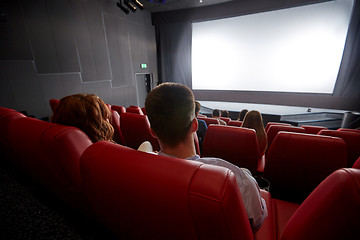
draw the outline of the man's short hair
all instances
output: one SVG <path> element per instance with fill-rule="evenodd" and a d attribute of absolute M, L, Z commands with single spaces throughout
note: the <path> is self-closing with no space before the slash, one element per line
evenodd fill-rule
<path fill-rule="evenodd" d="M 148 95 L 145 102 L 145 108 L 151 127 L 160 141 L 172 147 L 173 147 L 185 140 L 187 134 L 191 126 L 192 121 L 195 117 L 195 103 L 194 96 L 191 90 L 184 85 L 177 83 L 168 83 L 170 82 L 161 84 L 152 90 Z"/>
<path fill-rule="evenodd" d="M 212 116 L 213 114 L 213 117 L 220 117 L 220 110 L 218 109 L 214 109 L 213 112 Z"/>

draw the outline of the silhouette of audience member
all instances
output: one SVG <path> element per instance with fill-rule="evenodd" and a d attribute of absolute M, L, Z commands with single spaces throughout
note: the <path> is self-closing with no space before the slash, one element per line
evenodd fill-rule
<path fill-rule="evenodd" d="M 212 117 L 218 119 L 218 120 L 221 126 L 222 125 L 227 125 L 225 121 L 221 119 L 220 118 L 220 110 L 218 109 L 214 109 L 212 115 Z"/>
<path fill-rule="evenodd" d="M 97 96 L 93 94 L 76 94 L 74 95 L 66 96 L 60 100 L 58 105 L 53 114 L 51 120 L 52 122 L 76 127 L 80 129 L 86 133 L 93 142 L 103 141 L 112 141 L 114 130 L 112 126 L 109 121 L 111 118 L 111 112 L 108 106 Z"/>
<path fill-rule="evenodd" d="M 260 152 L 262 155 L 266 153 L 265 152 L 267 148 L 268 141 L 267 140 L 267 135 L 264 128 L 261 112 L 253 110 L 248 112 L 247 112 L 244 119 L 241 127 L 250 128 L 250 129 L 254 129 L 256 132 L 257 139 Z"/>
<path fill-rule="evenodd" d="M 207 129 L 207 125 L 205 121 L 200 119 L 197 119 L 198 122 L 198 130 L 196 131 L 198 138 L 199 142 L 200 152 L 202 151 L 202 144 L 205 137 L 205 136 Z M 195 101 L 195 114 L 196 118 L 197 118 L 201 107 L 201 104 L 197 101 Z"/>
<path fill-rule="evenodd" d="M 245 208 L 252 227 L 255 229 L 259 227 L 267 216 L 267 210 L 265 201 L 261 198 L 259 187 L 249 171 L 238 167 L 224 160 L 217 158 L 200 158 L 196 153 L 194 142 L 194 133 L 198 127 L 198 122 L 195 117 L 195 102 L 193 93 L 189 88 L 181 84 L 175 83 L 163 83 L 152 90 L 148 95 L 145 102 L 145 106 L 151 126 L 151 130 L 154 136 L 158 138 L 161 149 L 159 155 L 167 156 L 202 162 L 202 163 L 220 166 L 230 169 L 235 174 L 237 181 L 244 203 Z"/>
<path fill-rule="evenodd" d="M 247 109 L 243 109 L 239 114 L 238 121 L 243 121 L 245 116 L 248 111 Z"/>
<path fill-rule="evenodd" d="M 221 117 L 225 117 L 229 118 L 229 111 L 225 110 L 222 110 L 221 113 Z"/>

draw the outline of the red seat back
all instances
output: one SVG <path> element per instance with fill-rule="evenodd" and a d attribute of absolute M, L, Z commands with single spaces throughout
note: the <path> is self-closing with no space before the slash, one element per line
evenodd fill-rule
<path fill-rule="evenodd" d="M 241 121 L 240 121 L 233 120 L 229 121 L 228 125 L 231 126 L 241 127 L 241 126 L 243 122 Z"/>
<path fill-rule="evenodd" d="M 126 108 L 122 106 L 119 106 L 113 105 L 112 104 L 111 109 L 116 111 L 116 113 L 117 111 L 120 116 L 121 114 L 126 112 Z"/>
<path fill-rule="evenodd" d="M 10 139 L 11 145 L 14 150 L 15 163 L 26 173 L 70 204 L 79 205 L 85 205 L 82 201 L 80 169 L 79 163 L 80 157 L 84 150 L 92 144 L 87 135 L 79 129 L 72 127 L 47 122 L 31 118 L 22 118 L 14 120 L 10 124 Z"/>
<path fill-rule="evenodd" d="M 351 167 L 353 168 L 360 169 L 360 156 L 355 162 L 353 166 Z"/>
<path fill-rule="evenodd" d="M 126 239 L 254 239 L 236 180 L 232 172 L 225 168 L 204 164 L 198 162 L 156 155 L 142 152 L 108 142 L 97 142 L 87 149 L 81 158 L 81 169 L 84 191 L 91 204 L 93 210 L 98 219 L 119 236 Z"/>
<path fill-rule="evenodd" d="M 297 127 L 289 125 L 271 125 L 268 130 L 267 132 L 268 142 L 268 150 L 271 145 L 274 139 L 278 133 L 278 132 L 283 131 L 290 132 L 305 133 L 305 129 L 300 127 Z"/>
<path fill-rule="evenodd" d="M 112 116 L 110 122 L 114 129 L 114 133 L 113 140 L 117 143 L 122 145 L 126 145 L 126 143 L 121 131 L 120 124 L 120 116 L 118 112 L 114 110 L 111 110 L 112 114 Z"/>
<path fill-rule="evenodd" d="M 131 106 L 127 108 L 126 107 L 126 112 L 130 113 L 141 114 L 139 115 L 144 115 L 140 107 L 136 106 Z"/>
<path fill-rule="evenodd" d="M 265 131 L 267 132 L 269 128 L 273 125 L 285 125 L 290 126 L 292 125 L 288 123 L 274 122 L 268 122 L 265 127 Z"/>
<path fill-rule="evenodd" d="M 345 167 L 347 158 L 345 142 L 341 139 L 332 137 L 315 135 L 284 132 L 279 132 L 273 143 L 268 150 L 266 158 L 266 163 L 264 173 L 264 177 L 271 182 L 270 190 L 273 197 L 288 200 L 300 202 L 305 199 L 316 186 L 329 175 L 337 169 Z"/>
<path fill-rule="evenodd" d="M 336 130 L 339 131 L 344 131 L 355 132 L 360 133 L 360 129 L 352 129 L 344 128 L 340 128 Z"/>
<path fill-rule="evenodd" d="M 287 224 L 282 235 L 281 240 L 317 240 L 340 239 L 359 239 L 359 233 L 358 228 L 360 225 L 359 211 L 360 213 L 360 170 L 356 169 L 342 169 L 333 173 L 322 182 L 301 205 L 293 215 Z"/>
<path fill-rule="evenodd" d="M 50 99 L 49 102 L 51 108 L 53 112 L 54 112 L 57 107 L 59 103 L 59 100 L 55 99 Z"/>
<path fill-rule="evenodd" d="M 157 139 L 151 135 L 150 128 L 150 124 L 146 115 L 135 114 L 126 112 L 126 113 L 121 114 L 120 119 L 121 133 L 122 131 L 123 136 L 128 147 L 136 149 L 145 141 L 149 141 L 152 145 L 154 150 L 159 151 L 160 147 Z"/>
<path fill-rule="evenodd" d="M 208 127 L 210 124 L 214 124 L 218 125 L 220 124 L 218 120 L 219 119 L 207 117 L 198 117 L 198 119 L 204 120 L 206 123 Z"/>
<path fill-rule="evenodd" d="M 318 135 L 324 135 L 342 138 L 345 142 L 347 147 L 348 160 L 347 161 L 347 167 L 352 167 L 356 160 L 360 155 L 360 132 L 343 131 L 329 130 L 321 130 Z"/>
<path fill-rule="evenodd" d="M 16 110 L 8 108 L 0 107 L 0 116 L 7 113 L 11 112 L 15 112 Z"/>
<path fill-rule="evenodd" d="M 202 153 L 203 157 L 216 157 L 221 158 L 234 164 L 240 167 L 249 169 L 252 173 L 256 173 L 257 167 L 259 162 L 261 158 L 257 141 L 255 130 L 251 129 L 227 126 L 215 125 L 210 125 L 207 130 L 203 144 Z"/>
<path fill-rule="evenodd" d="M 328 128 L 320 126 L 303 125 L 302 125 L 301 127 L 305 129 L 305 133 L 312 134 L 318 134 L 318 132 L 320 132 L 322 130 L 328 129 Z"/>

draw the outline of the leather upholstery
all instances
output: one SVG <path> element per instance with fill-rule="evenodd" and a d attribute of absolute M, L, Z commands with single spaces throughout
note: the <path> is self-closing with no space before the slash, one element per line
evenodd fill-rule
<path fill-rule="evenodd" d="M 111 109 L 116 111 L 116 113 L 117 111 L 120 116 L 121 114 L 126 112 L 126 108 L 122 106 L 119 106 L 113 105 L 112 104 Z"/>
<path fill-rule="evenodd" d="M 136 106 L 132 106 L 134 105 L 130 106 L 127 108 L 126 107 L 126 112 L 129 113 L 133 113 L 137 114 L 144 115 L 140 107 Z"/>
<path fill-rule="evenodd" d="M 87 135 L 79 129 L 72 127 L 47 122 L 31 118 L 21 118 L 15 120 L 10 123 L 10 143 L 15 150 L 14 153 L 15 161 L 20 168 L 26 173 L 53 192 L 68 203 L 76 205 L 80 202 L 80 206 L 85 204 L 80 199 L 82 195 L 80 190 L 81 182 L 79 163 L 80 157 L 84 150 L 92 144 Z"/>
<path fill-rule="evenodd" d="M 270 190 L 273 197 L 293 201 L 300 202 L 304 200 L 317 185 L 329 175 L 337 169 L 345 167 L 347 158 L 345 142 L 342 139 L 333 137 L 285 132 L 279 132 L 273 143 L 268 150 L 266 158 L 266 163 L 264 173 L 264 178 L 271 182 Z"/>
<path fill-rule="evenodd" d="M 305 133 L 305 129 L 300 127 L 297 127 L 289 125 L 272 125 L 268 128 L 267 132 L 268 142 L 268 146 L 267 150 L 270 147 L 273 141 L 278 133 L 278 132 L 283 131 L 290 132 Z"/>
<path fill-rule="evenodd" d="M 235 177 L 231 171 L 225 168 L 203 164 L 198 162 L 155 155 L 138 151 L 108 142 L 98 142 L 86 149 L 81 159 L 81 171 L 83 178 L 83 189 L 97 218 L 118 235 L 128 239 L 253 239 L 253 235 L 236 181 Z"/>
<path fill-rule="evenodd" d="M 209 128 L 210 123 L 211 124 L 215 124 L 218 125 L 220 124 L 218 120 L 219 119 L 207 117 L 198 117 L 198 119 L 204 120 Z"/>
<path fill-rule="evenodd" d="M 202 153 L 203 157 L 216 157 L 221 158 L 230 162 L 240 167 L 247 168 L 254 174 L 256 173 L 258 165 L 261 160 L 261 156 L 259 150 L 255 130 L 251 129 L 228 126 L 214 125 L 210 125 L 206 133 L 203 145 Z"/>
<path fill-rule="evenodd" d="M 7 159 L 7 155 L 12 151 L 11 146 L 9 140 L 10 135 L 9 130 L 9 126 L 10 122 L 16 119 L 20 118 L 24 118 L 27 117 L 23 114 L 11 109 L 6 110 L 5 108 L 0 108 L 0 146 L 1 154 L 5 154 Z"/>
<path fill-rule="evenodd" d="M 323 130 L 319 132 L 319 135 L 324 135 L 342 138 L 345 142 L 347 147 L 348 160 L 347 161 L 347 167 L 352 167 L 357 158 L 360 156 L 360 132 L 345 131 L 327 130 Z"/>
<path fill-rule="evenodd" d="M 126 113 L 121 114 L 120 119 L 120 123 L 121 131 L 125 140 L 127 146 L 136 149 L 145 141 L 149 141 L 152 145 L 154 150 L 159 151 L 160 147 L 157 138 L 153 137 L 150 132 L 150 124 L 146 115 L 135 114 L 126 112 Z"/>
<path fill-rule="evenodd" d="M 340 128 L 336 130 L 339 131 L 344 131 L 355 132 L 360 133 L 360 129 L 352 129 L 344 128 Z"/>
<path fill-rule="evenodd" d="M 322 130 L 328 129 L 326 127 L 318 126 L 304 125 L 300 126 L 305 129 L 305 133 L 312 134 L 316 134 Z"/>
<path fill-rule="evenodd" d="M 242 123 L 242 121 L 238 121 L 233 120 L 229 121 L 228 125 L 231 126 L 241 127 Z"/>
<path fill-rule="evenodd" d="M 110 122 L 114 129 L 114 131 L 113 140 L 117 143 L 122 145 L 126 145 L 126 143 L 121 131 L 120 124 L 120 116 L 118 112 L 114 110 L 111 110 L 112 114 L 112 116 Z"/>
<path fill-rule="evenodd" d="M 51 108 L 53 112 L 54 112 L 59 103 L 59 100 L 55 99 L 50 99 L 49 102 Z"/>
<path fill-rule="evenodd" d="M 265 131 L 267 132 L 270 127 L 270 126 L 275 125 L 283 125 L 290 126 L 292 125 L 288 123 L 274 122 L 268 122 L 265 127 Z"/>
<path fill-rule="evenodd" d="M 317 240 L 340 239 L 359 239 L 359 232 L 360 220 L 359 216 L 360 208 L 360 169 L 341 169 L 332 174 L 322 182 L 302 204 L 293 215 L 287 224 L 281 238 L 283 240 Z"/>
<path fill-rule="evenodd" d="M 357 159 L 352 167 L 353 168 L 360 169 L 360 155 L 358 159 Z"/>

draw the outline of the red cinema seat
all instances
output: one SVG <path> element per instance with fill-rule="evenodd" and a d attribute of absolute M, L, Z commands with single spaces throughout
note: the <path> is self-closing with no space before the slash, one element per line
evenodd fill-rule
<path fill-rule="evenodd" d="M 121 131 L 125 140 L 127 146 L 136 149 L 145 141 L 149 141 L 152 145 L 153 149 L 156 151 L 160 151 L 160 146 L 158 142 L 157 138 L 153 137 L 150 131 L 150 124 L 146 115 L 135 114 L 126 112 L 120 115 L 120 121 Z"/>
<path fill-rule="evenodd" d="M 16 110 L 9 108 L 0 107 L 0 116 L 7 113 L 12 112 L 16 112 Z"/>
<path fill-rule="evenodd" d="M 81 173 L 83 180 L 83 189 L 98 220 L 120 237 L 126 239 L 246 239 L 254 239 L 241 196 L 234 174 L 226 168 L 204 164 L 198 162 L 156 155 L 142 152 L 108 142 L 97 142 L 88 148 L 81 157 Z"/>
<path fill-rule="evenodd" d="M 114 110 L 111 110 L 112 113 L 110 122 L 114 129 L 114 133 L 113 140 L 117 143 L 125 146 L 126 144 L 125 140 L 122 134 L 120 126 L 120 116 L 118 112 Z"/>
<path fill-rule="evenodd" d="M 16 119 L 20 118 L 24 118 L 27 117 L 23 114 L 11 109 L 7 110 L 4 110 L 4 108 L 0 108 L 0 146 L 1 154 L 5 154 L 7 157 L 11 152 L 11 151 L 9 127 L 10 122 Z"/>
<path fill-rule="evenodd" d="M 356 169 L 340 169 L 332 174 L 323 181 L 310 195 L 301 205 L 289 220 L 281 236 L 281 240 L 317 240 L 340 239 L 359 239 L 359 232 L 360 220 L 359 216 L 360 208 L 360 170 Z"/>
<path fill-rule="evenodd" d="M 140 107 L 136 106 L 132 106 L 134 105 L 130 106 L 127 108 L 126 107 L 126 112 L 129 113 L 133 113 L 141 115 L 144 115 Z"/>
<path fill-rule="evenodd" d="M 241 127 L 243 122 L 242 121 L 232 120 L 227 124 L 230 126 L 232 126 Z"/>
<path fill-rule="evenodd" d="M 266 163 L 263 177 L 271 183 L 270 190 L 272 197 L 295 202 L 302 202 L 318 184 L 334 171 L 340 168 L 346 167 L 346 161 L 347 157 L 346 150 L 346 144 L 342 139 L 333 137 L 307 134 L 303 134 L 287 132 L 279 132 L 273 143 L 268 150 L 266 158 Z"/>
<path fill-rule="evenodd" d="M 204 140 L 202 150 L 202 157 L 217 157 L 225 160 L 232 163 L 237 166 L 249 169 L 253 174 L 255 174 L 261 161 L 262 156 L 260 154 L 257 140 L 255 130 L 252 129 L 217 125 L 210 125 L 207 130 Z"/>
<path fill-rule="evenodd" d="M 218 120 L 219 119 L 207 117 L 199 117 L 197 118 L 205 121 L 207 126 L 209 127 L 210 124 L 214 124 L 218 125 L 220 124 Z"/>
<path fill-rule="evenodd" d="M 69 204 L 82 208 L 84 204 L 83 198 L 81 192 L 80 162 L 80 157 L 85 149 L 93 144 L 86 134 L 79 129 L 72 127 L 47 122 L 31 118 L 21 118 L 15 120 L 10 123 L 10 141 L 11 145 L 14 150 L 14 159 L 16 164 L 27 174 L 54 193 Z"/>
<path fill-rule="evenodd" d="M 302 125 L 301 127 L 305 129 L 305 133 L 312 134 L 318 134 L 321 130 L 325 130 L 328 129 L 328 128 L 320 126 L 303 125 Z"/>
<path fill-rule="evenodd" d="M 121 114 L 126 112 L 126 108 L 122 106 L 119 106 L 113 105 L 112 104 L 111 109 L 116 111 L 116 113 L 117 111 L 120 116 Z"/>
<path fill-rule="evenodd" d="M 305 133 L 305 129 L 300 127 L 297 127 L 289 125 L 271 125 L 268 130 L 267 132 L 268 142 L 268 150 L 271 145 L 273 141 L 278 133 L 278 132 L 283 131 L 290 132 Z"/>
<path fill-rule="evenodd" d="M 323 130 L 318 133 L 320 135 L 324 135 L 342 138 L 345 142 L 347 147 L 347 154 L 348 158 L 347 163 L 347 167 L 352 167 L 357 158 L 360 156 L 360 132 L 343 131 L 329 130 Z"/>
<path fill-rule="evenodd" d="M 353 166 L 351 167 L 353 168 L 360 169 L 360 156 L 355 162 Z"/>
<path fill-rule="evenodd" d="M 142 107 L 141 109 L 144 115 L 146 115 L 146 111 L 145 107 Z"/>
<path fill-rule="evenodd" d="M 229 123 L 231 120 L 231 118 L 225 117 L 221 117 L 219 118 L 227 123 L 225 124 L 229 124 Z"/>
<path fill-rule="evenodd" d="M 288 123 L 274 122 L 268 122 L 265 127 L 265 131 L 267 132 L 269 128 L 273 125 L 283 125 L 290 126 L 292 125 Z"/>
<path fill-rule="evenodd" d="M 49 102 L 51 108 L 53 112 L 54 112 L 57 107 L 59 103 L 59 100 L 55 99 L 50 99 Z"/>
<path fill-rule="evenodd" d="M 360 133 L 360 129 L 352 129 L 344 128 L 340 128 L 336 130 L 339 131 L 344 131 L 355 132 Z"/>

